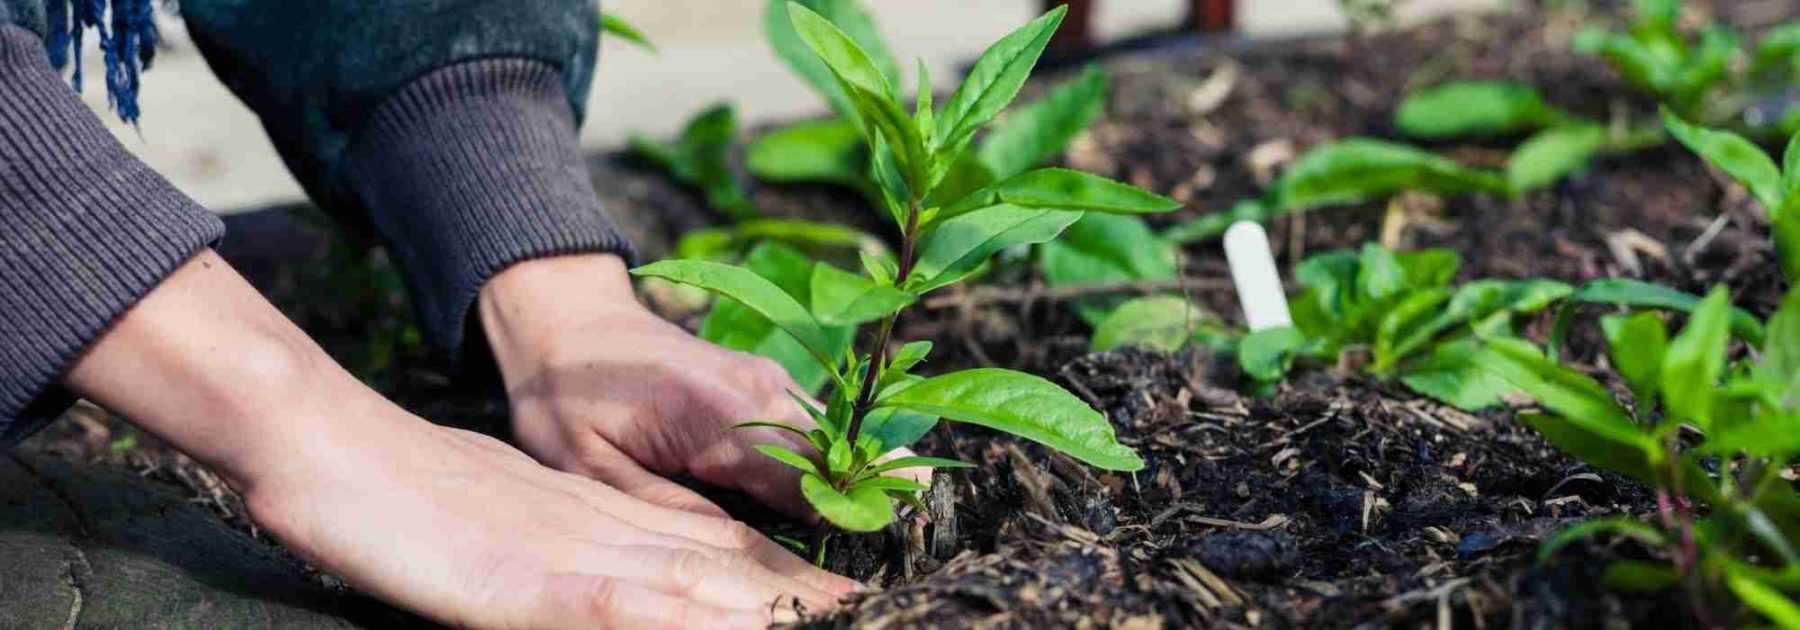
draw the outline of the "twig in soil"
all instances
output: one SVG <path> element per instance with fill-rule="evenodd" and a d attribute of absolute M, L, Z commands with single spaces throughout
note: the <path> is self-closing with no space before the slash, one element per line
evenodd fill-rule
<path fill-rule="evenodd" d="M 974 306 L 1069 300 L 1118 293 L 1151 293 L 1168 290 L 1199 291 L 1223 291 L 1233 289 L 1230 280 L 1222 278 L 1188 278 L 1184 279 L 1095 284 L 1065 287 L 980 287 L 964 292 L 951 293 L 933 297 L 923 304 L 926 309 L 942 309 Z"/>
<path fill-rule="evenodd" d="M 1151 528 L 1159 527 L 1167 520 L 1183 512 L 1192 512 L 1197 515 L 1187 517 L 1190 521 L 1207 526 L 1231 528 L 1252 531 L 1266 531 L 1280 528 L 1291 522 L 1290 518 L 1282 514 L 1272 514 L 1259 523 L 1252 523 L 1202 516 L 1203 510 L 1195 504 L 1184 503 L 1173 506 L 1156 515 L 1151 522 Z"/>

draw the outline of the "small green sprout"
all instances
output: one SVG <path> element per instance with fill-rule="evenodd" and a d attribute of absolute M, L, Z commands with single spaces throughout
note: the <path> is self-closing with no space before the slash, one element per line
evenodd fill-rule
<path fill-rule="evenodd" d="M 1539 554 L 1545 561 L 1572 542 L 1605 532 L 1634 539 L 1657 551 L 1667 561 L 1617 561 L 1605 570 L 1602 581 L 1613 588 L 1658 591 L 1678 586 L 1687 591 L 1701 625 L 1743 626 L 1770 623 L 1789 629 L 1800 623 L 1800 556 L 1793 543 L 1800 538 L 1800 495 L 1784 476 L 1800 449 L 1800 291 L 1791 291 L 1768 325 L 1758 358 L 1732 364 L 1728 352 L 1740 314 L 1730 309 L 1726 290 L 1716 289 L 1694 309 L 1681 332 L 1671 337 L 1660 314 L 1644 311 L 1601 318 L 1613 373 L 1631 390 L 1633 404 L 1620 404 L 1606 387 L 1583 372 L 1559 364 L 1530 343 L 1514 338 L 1487 339 L 1479 360 L 1484 367 L 1536 400 L 1541 409 L 1519 415 L 1521 420 L 1560 449 L 1592 465 L 1656 487 L 1660 507 L 1655 519 L 1618 517 L 1589 521 L 1547 539 Z"/>
<path fill-rule="evenodd" d="M 899 315 L 924 295 L 959 282 L 982 269 L 993 254 L 1009 247 L 1050 241 L 1088 212 L 1134 215 L 1172 211 L 1180 206 L 1172 200 L 1091 174 L 1056 168 L 1032 170 L 955 195 L 943 194 L 952 166 L 967 156 L 976 135 L 1014 99 L 1064 15 L 1058 8 L 1001 39 L 982 55 L 961 87 L 940 107 L 925 89 L 910 114 L 899 102 L 891 80 L 849 33 L 799 2 L 785 5 L 793 29 L 824 65 L 852 107 L 857 127 L 872 152 L 869 164 L 882 207 L 901 231 L 899 258 L 865 252 L 860 275 L 820 263 L 806 280 L 807 304 L 760 274 L 742 267 L 704 260 L 667 260 L 640 267 L 633 273 L 700 287 L 735 302 L 787 335 L 824 373 L 830 389 L 821 408 L 797 393 L 794 400 L 818 426 L 810 428 L 758 421 L 745 426 L 773 427 L 803 436 L 814 452 L 802 453 L 765 443 L 759 451 L 802 472 L 801 492 L 830 524 L 852 532 L 880 530 L 893 520 L 896 500 L 918 508 L 922 484 L 887 474 L 904 469 L 960 466 L 954 461 L 921 457 L 889 458 L 889 453 L 913 443 L 940 420 L 977 424 L 1032 440 L 1104 470 L 1139 470 L 1144 464 L 1130 448 L 1118 443 L 1106 418 L 1068 391 L 1040 377 L 1002 369 L 970 369 L 927 378 L 910 373 L 930 354 L 929 342 L 911 342 L 889 352 Z M 879 330 L 865 351 L 841 350 L 828 329 L 879 322 Z"/>

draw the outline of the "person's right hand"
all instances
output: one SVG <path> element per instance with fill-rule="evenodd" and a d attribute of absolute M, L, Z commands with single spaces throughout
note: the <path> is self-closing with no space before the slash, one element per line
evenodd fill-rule
<path fill-rule="evenodd" d="M 663 627 L 759 627 L 784 617 L 796 600 L 812 611 L 828 608 L 857 585 L 814 568 L 739 522 L 648 504 L 590 479 L 550 470 L 497 440 L 431 425 L 386 401 L 339 368 L 211 252 L 201 252 L 128 312 L 76 364 L 64 381 L 74 390 L 127 416 L 225 474 L 244 494 L 255 521 L 303 557 L 361 589 L 438 621 L 459 626 L 512 628 Z"/>

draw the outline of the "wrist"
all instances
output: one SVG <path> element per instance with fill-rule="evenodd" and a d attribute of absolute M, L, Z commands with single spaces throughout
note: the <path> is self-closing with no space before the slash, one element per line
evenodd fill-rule
<path fill-rule="evenodd" d="M 478 318 L 502 374 L 510 384 L 523 375 L 553 361 L 556 351 L 570 343 L 568 333 L 615 324 L 625 325 L 656 318 L 637 301 L 624 260 L 619 255 L 598 253 L 532 259 L 514 265 L 493 276 L 481 289 L 477 302 Z"/>
<path fill-rule="evenodd" d="M 268 303 L 211 250 L 205 250 L 184 264 L 118 319 L 75 364 L 64 380 L 73 391 L 122 414 L 223 475 L 241 490 L 302 473 L 330 451 L 312 446 L 328 442 L 363 416 L 356 409 L 380 398 L 336 365 L 316 344 Z"/>

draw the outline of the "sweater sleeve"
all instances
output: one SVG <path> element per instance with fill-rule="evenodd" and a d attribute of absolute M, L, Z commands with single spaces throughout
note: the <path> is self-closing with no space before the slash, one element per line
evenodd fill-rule
<path fill-rule="evenodd" d="M 482 283 L 506 266 L 526 259 L 568 253 L 609 252 L 629 256 L 629 246 L 599 205 L 579 149 L 577 131 L 597 53 L 599 9 L 595 0 L 311 0 L 182 0 L 181 11 L 197 44 L 221 79 L 258 114 L 285 160 L 314 200 L 352 227 L 372 228 L 388 246 L 406 281 L 426 340 L 457 357 L 478 356 L 482 349 L 464 348 L 468 316 Z"/>
<path fill-rule="evenodd" d="M 17 441 L 64 411 L 73 398 L 56 384 L 70 366 L 109 324 L 192 255 L 220 239 L 224 227 L 215 216 L 196 205 L 126 151 L 49 65 L 43 40 L 30 29 L 0 24 L 0 445 Z"/>

